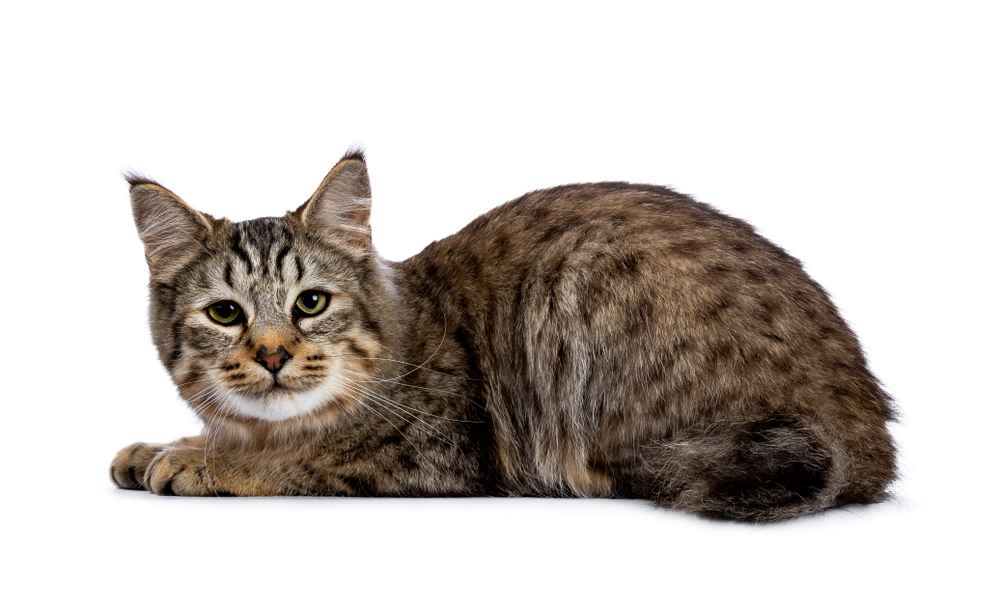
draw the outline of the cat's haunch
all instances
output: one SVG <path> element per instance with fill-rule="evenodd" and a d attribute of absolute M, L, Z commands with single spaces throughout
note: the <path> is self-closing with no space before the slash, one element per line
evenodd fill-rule
<path fill-rule="evenodd" d="M 868 369 L 860 344 L 822 288 L 808 277 L 797 260 L 756 233 L 752 226 L 666 188 L 622 183 L 578 184 L 532 192 L 488 212 L 460 231 L 402 262 L 385 262 L 373 249 L 369 221 L 371 195 L 364 155 L 355 149 L 339 161 L 307 203 L 284 216 L 235 223 L 198 212 L 157 182 L 128 175 L 134 216 L 150 270 L 150 318 L 154 343 L 179 392 L 205 423 L 204 434 L 165 445 L 137 443 L 119 452 L 110 470 L 118 486 L 181 495 L 543 496 L 641 498 L 704 515 L 769 522 L 845 504 L 881 502 L 895 474 L 895 447 L 886 425 L 894 417 L 892 402 Z"/>

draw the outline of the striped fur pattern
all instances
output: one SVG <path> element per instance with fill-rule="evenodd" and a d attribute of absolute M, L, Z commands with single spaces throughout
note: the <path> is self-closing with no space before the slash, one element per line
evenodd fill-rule
<path fill-rule="evenodd" d="M 882 501 L 895 475 L 895 447 L 886 425 L 894 416 L 891 400 L 870 372 L 858 342 L 825 293 L 786 252 L 759 236 L 751 226 L 663 187 L 619 183 L 569 185 L 530 193 L 484 214 L 464 229 L 400 263 L 385 262 L 373 250 L 368 219 L 371 197 L 364 157 L 352 150 L 336 165 L 310 200 L 286 216 L 235 223 L 200 213 L 154 181 L 129 175 L 133 210 L 150 269 L 152 335 L 160 357 L 184 398 L 205 423 L 204 434 L 165 445 L 140 443 L 121 450 L 110 470 L 119 487 L 182 495 L 539 496 L 638 498 L 708 516 L 754 521 L 778 520 L 841 505 Z M 312 293 L 324 297 L 325 309 L 307 316 L 296 306 Z M 213 306 L 237 306 L 241 316 L 224 325 L 209 313 Z"/>

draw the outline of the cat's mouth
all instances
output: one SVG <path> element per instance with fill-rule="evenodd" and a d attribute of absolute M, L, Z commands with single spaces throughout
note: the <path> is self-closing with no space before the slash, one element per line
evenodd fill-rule
<path fill-rule="evenodd" d="M 343 390 L 337 374 L 329 374 L 327 369 L 309 368 L 304 374 L 295 369 L 283 369 L 278 373 L 251 368 L 228 375 L 221 374 L 205 385 L 190 383 L 180 383 L 184 388 L 190 390 L 189 401 L 217 406 L 205 410 L 210 418 L 218 412 L 271 421 L 279 421 L 300 416 L 337 401 Z M 232 372 L 236 366 L 222 371 Z"/>
<path fill-rule="evenodd" d="M 303 415 L 330 402 L 332 393 L 336 393 L 336 388 L 326 383 L 310 386 L 296 386 L 295 378 L 279 380 L 272 378 L 263 386 L 254 387 L 256 390 L 245 391 L 231 394 L 231 403 L 239 413 L 250 417 L 273 421 L 278 421 Z"/>
<path fill-rule="evenodd" d="M 308 392 L 316 387 L 311 383 L 304 383 L 298 382 L 294 379 L 273 377 L 243 393 L 246 397 L 265 400 L 273 398 L 290 397 Z"/>
<path fill-rule="evenodd" d="M 290 394 L 302 392 L 302 390 L 295 388 L 283 383 L 279 379 L 275 378 L 271 381 L 270 385 L 247 393 L 247 397 L 264 398 L 269 396 Z"/>

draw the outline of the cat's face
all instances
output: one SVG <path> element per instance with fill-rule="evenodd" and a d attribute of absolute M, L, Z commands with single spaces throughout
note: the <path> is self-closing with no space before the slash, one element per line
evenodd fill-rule
<path fill-rule="evenodd" d="M 199 408 L 205 401 L 245 416 L 274 421 L 295 417 L 343 399 L 353 382 L 368 380 L 365 358 L 379 356 L 378 338 L 369 330 L 373 322 L 362 284 L 365 265 L 311 241 L 286 218 L 266 218 L 218 227 L 212 255 L 206 255 L 178 278 L 172 321 L 177 360 L 171 372 L 184 397 Z"/>
<path fill-rule="evenodd" d="M 332 171 L 316 194 L 301 209 L 282 218 L 264 218 L 235 224 L 196 212 L 170 192 L 151 182 L 132 179 L 133 208 L 151 271 L 151 325 L 160 356 L 185 399 L 209 424 L 227 418 L 277 421 L 348 407 L 377 369 L 382 352 L 380 323 L 391 288 L 371 248 L 367 225 L 368 211 L 367 176 L 361 159 L 345 159 Z"/>

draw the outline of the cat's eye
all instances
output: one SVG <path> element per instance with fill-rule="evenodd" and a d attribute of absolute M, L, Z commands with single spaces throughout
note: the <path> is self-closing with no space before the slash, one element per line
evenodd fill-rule
<path fill-rule="evenodd" d="M 302 293 L 296 301 L 295 306 L 295 313 L 299 316 L 307 317 L 316 315 L 324 310 L 328 302 L 328 297 L 325 293 L 314 290 L 309 290 Z"/>
<path fill-rule="evenodd" d="M 222 325 L 234 325 L 243 321 L 244 317 L 241 307 L 237 303 L 227 300 L 215 303 L 207 307 L 206 311 L 209 317 L 214 321 Z"/>

